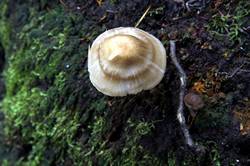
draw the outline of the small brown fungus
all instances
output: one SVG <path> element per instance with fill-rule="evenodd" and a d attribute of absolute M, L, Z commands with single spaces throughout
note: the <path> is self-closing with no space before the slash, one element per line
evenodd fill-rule
<path fill-rule="evenodd" d="M 194 92 L 190 92 L 186 94 L 184 98 L 184 102 L 186 106 L 190 109 L 195 111 L 201 109 L 203 106 L 204 108 L 204 103 L 202 97 L 198 94 Z"/>

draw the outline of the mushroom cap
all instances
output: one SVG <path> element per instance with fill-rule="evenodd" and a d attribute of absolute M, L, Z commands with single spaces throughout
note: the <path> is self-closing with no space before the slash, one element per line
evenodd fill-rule
<path fill-rule="evenodd" d="M 106 31 L 97 37 L 89 49 L 88 56 L 88 68 L 90 80 L 97 90 L 109 96 L 125 96 L 129 94 L 135 94 L 141 91 L 150 89 L 156 86 L 162 79 L 164 75 L 166 66 L 166 52 L 164 47 L 158 39 L 152 35 L 140 29 L 132 27 L 119 27 Z"/>
<path fill-rule="evenodd" d="M 185 95 L 184 100 L 185 105 L 190 109 L 195 110 L 195 111 L 200 109 L 204 107 L 205 104 L 204 103 L 202 97 L 198 94 L 193 92 L 189 92 L 189 93 Z"/>

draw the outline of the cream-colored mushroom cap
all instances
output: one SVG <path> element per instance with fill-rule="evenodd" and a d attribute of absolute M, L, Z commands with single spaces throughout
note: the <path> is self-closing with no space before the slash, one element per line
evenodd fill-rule
<path fill-rule="evenodd" d="M 101 92 L 110 96 L 125 96 L 128 94 L 135 94 L 141 91 L 150 89 L 154 87 L 162 80 L 166 66 L 166 52 L 164 47 L 158 39 L 152 35 L 140 29 L 131 27 L 119 27 L 106 31 L 97 37 L 89 49 L 88 56 L 88 68 L 90 80 L 95 87 Z"/>

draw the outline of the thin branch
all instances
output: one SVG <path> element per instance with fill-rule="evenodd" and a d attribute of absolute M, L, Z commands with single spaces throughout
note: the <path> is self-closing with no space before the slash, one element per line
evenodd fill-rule
<path fill-rule="evenodd" d="M 184 115 L 183 108 L 184 110 L 184 103 L 183 105 L 184 96 L 186 88 L 186 81 L 187 77 L 186 74 L 181 66 L 178 61 L 176 55 L 176 47 L 175 42 L 174 40 L 170 40 L 170 56 L 172 61 L 176 67 L 179 73 L 180 83 L 179 101 L 179 105 L 177 111 L 177 118 L 180 124 L 182 132 L 183 132 L 185 138 L 186 144 L 190 146 L 190 147 L 194 147 L 194 144 L 189 132 Z"/>
<path fill-rule="evenodd" d="M 146 10 L 142 16 L 136 24 L 135 27 L 137 28 L 142 21 L 145 17 L 151 8 L 151 5 L 149 5 L 149 6 Z"/>
<path fill-rule="evenodd" d="M 244 62 L 242 65 L 233 70 L 233 72 L 227 77 L 230 78 L 231 78 L 235 76 L 236 74 L 237 76 L 237 74 L 241 69 L 244 65 Z"/>

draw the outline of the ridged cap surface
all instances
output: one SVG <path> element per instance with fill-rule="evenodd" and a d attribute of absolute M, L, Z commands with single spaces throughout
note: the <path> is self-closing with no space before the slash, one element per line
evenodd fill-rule
<path fill-rule="evenodd" d="M 132 27 L 119 27 L 106 31 L 97 37 L 89 49 L 88 56 L 88 68 L 90 80 L 97 90 L 109 96 L 125 96 L 128 94 L 135 94 L 141 91 L 150 89 L 154 87 L 162 80 L 166 66 L 166 52 L 164 47 L 158 39 L 152 35 L 140 29 Z"/>

